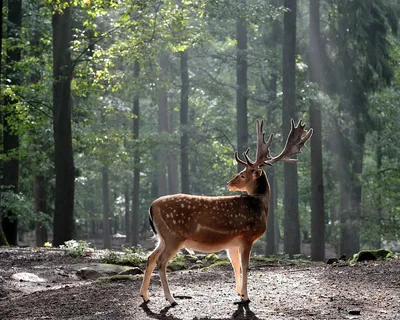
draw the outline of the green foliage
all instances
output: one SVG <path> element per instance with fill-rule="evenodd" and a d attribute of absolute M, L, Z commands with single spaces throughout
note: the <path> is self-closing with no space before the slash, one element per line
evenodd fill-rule
<path fill-rule="evenodd" d="M 141 249 L 133 248 L 123 248 L 123 252 L 119 252 L 110 250 L 105 250 L 104 254 L 102 255 L 101 260 L 104 263 L 123 265 L 136 266 L 145 262 L 146 258 L 144 253 Z"/>
<path fill-rule="evenodd" d="M 75 258 L 79 258 L 84 257 L 90 255 L 94 252 L 94 249 L 90 247 L 90 243 L 87 242 L 82 240 L 77 241 L 75 240 L 70 240 L 65 242 L 65 245 L 60 246 L 60 248 L 65 249 L 70 256 Z"/>
<path fill-rule="evenodd" d="M 32 199 L 28 198 L 22 193 L 15 193 L 8 189 L 3 187 L 0 196 L 0 212 L 4 213 L 3 217 L 8 217 L 12 221 L 17 218 L 19 222 L 19 228 L 24 231 L 28 231 L 34 223 L 39 222 L 48 229 L 50 229 L 52 218 L 48 215 L 42 212 L 35 212 L 34 205 Z M 12 212 L 14 214 L 9 217 L 7 215 L 8 212 Z"/>

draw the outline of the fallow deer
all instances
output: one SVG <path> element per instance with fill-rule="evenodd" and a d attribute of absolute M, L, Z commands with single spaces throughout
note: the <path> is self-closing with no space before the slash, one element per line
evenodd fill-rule
<path fill-rule="evenodd" d="M 249 302 L 247 287 L 247 275 L 250 256 L 253 243 L 263 235 L 267 227 L 267 218 L 269 210 L 270 188 L 267 177 L 262 167 L 280 161 L 293 162 L 298 161 L 290 157 L 302 152 L 301 149 L 310 138 L 313 130 L 305 130 L 305 124 L 300 120 L 296 127 L 292 118 L 290 132 L 283 150 L 278 156 L 272 157 L 269 148 L 272 142 L 273 133 L 265 143 L 263 128 L 263 121 L 257 121 L 257 142 L 256 161 L 251 161 L 248 156 L 249 148 L 243 153 L 245 161 L 241 160 L 236 150 L 235 155 L 236 161 L 244 166 L 243 170 L 232 178 L 228 184 L 228 189 L 232 191 L 247 191 L 247 196 L 229 196 L 217 197 L 197 196 L 182 194 L 170 195 L 159 198 L 153 202 L 150 208 L 150 223 L 159 240 L 158 246 L 148 257 L 147 265 L 140 292 L 144 302 L 149 302 L 148 291 L 151 274 L 157 264 L 165 297 L 172 306 L 177 304 L 170 291 L 166 275 L 166 267 L 171 258 L 182 248 L 208 253 L 227 250 L 235 275 L 237 292 L 240 296 L 243 303 Z"/>

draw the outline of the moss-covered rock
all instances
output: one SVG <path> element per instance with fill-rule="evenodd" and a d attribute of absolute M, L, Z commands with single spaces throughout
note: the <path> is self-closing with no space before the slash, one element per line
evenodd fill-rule
<path fill-rule="evenodd" d="M 101 277 L 96 280 L 99 282 L 108 282 L 125 281 L 131 281 L 139 277 L 140 276 L 124 275 L 115 275 L 111 276 Z"/>
<path fill-rule="evenodd" d="M 209 268 L 218 267 L 223 266 L 230 265 L 230 261 L 227 259 L 219 259 L 209 266 Z"/>
<path fill-rule="evenodd" d="M 184 262 L 175 260 L 168 264 L 167 269 L 171 271 L 176 271 L 183 270 L 187 269 L 187 264 Z"/>
<path fill-rule="evenodd" d="M 389 259 L 393 258 L 393 253 L 389 250 L 383 249 L 380 249 L 376 250 L 363 250 L 356 254 L 351 261 L 352 262 L 370 261 L 381 260 Z"/>
<path fill-rule="evenodd" d="M 208 254 L 205 258 L 205 261 L 212 263 L 213 263 L 219 259 L 218 255 L 214 253 L 212 253 Z"/>

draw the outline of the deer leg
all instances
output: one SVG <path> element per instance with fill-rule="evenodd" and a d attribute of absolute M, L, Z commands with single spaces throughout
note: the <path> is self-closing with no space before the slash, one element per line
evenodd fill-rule
<path fill-rule="evenodd" d="M 177 303 L 173 297 L 172 296 L 170 292 L 168 281 L 166 275 L 166 268 L 168 263 L 171 259 L 179 250 L 179 245 L 174 245 L 176 246 L 165 246 L 163 250 L 157 259 L 157 266 L 158 268 L 162 286 L 166 300 L 173 306 L 177 305 Z"/>
<path fill-rule="evenodd" d="M 228 251 L 228 256 L 232 265 L 234 271 L 236 283 L 236 288 L 238 295 L 241 295 L 241 282 L 240 263 L 239 248 L 237 247 L 226 250 Z"/>
<path fill-rule="evenodd" d="M 242 302 L 248 302 L 250 301 L 248 296 L 247 287 L 248 269 L 251 250 L 251 245 L 245 244 L 240 249 L 241 262 L 242 272 L 242 285 L 241 298 Z"/>
<path fill-rule="evenodd" d="M 151 275 L 155 267 L 157 258 L 158 258 L 164 245 L 161 241 L 158 246 L 150 255 L 147 260 L 147 264 L 145 274 L 142 283 L 140 291 L 140 294 L 144 301 L 144 302 L 148 302 L 149 301 L 148 294 L 148 290 L 150 282 Z"/>

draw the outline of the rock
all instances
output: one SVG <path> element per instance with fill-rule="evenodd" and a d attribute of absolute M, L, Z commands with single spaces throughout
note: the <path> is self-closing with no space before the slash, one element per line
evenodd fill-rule
<path fill-rule="evenodd" d="M 212 253 L 208 254 L 205 258 L 205 260 L 208 262 L 214 262 L 219 259 L 218 255 L 215 254 L 215 253 Z"/>
<path fill-rule="evenodd" d="M 357 309 L 353 310 L 350 310 L 348 313 L 351 315 L 360 315 L 361 314 L 361 310 Z"/>
<path fill-rule="evenodd" d="M 190 265 L 189 270 L 197 270 L 203 267 L 197 264 L 196 264 L 191 266 Z"/>
<path fill-rule="evenodd" d="M 125 270 L 118 273 L 118 275 L 136 275 L 145 273 L 143 271 L 143 270 L 137 267 L 132 267 L 134 268 L 130 268 Z"/>
<path fill-rule="evenodd" d="M 77 276 L 84 280 L 95 280 L 101 277 L 102 277 L 106 276 L 102 273 L 90 268 L 86 267 L 80 269 L 76 271 Z"/>
<path fill-rule="evenodd" d="M 329 258 L 326 263 L 328 264 L 332 264 L 337 263 L 339 262 L 337 258 Z"/>
<path fill-rule="evenodd" d="M 184 263 L 172 262 L 168 265 L 167 269 L 171 271 L 177 271 L 186 269 L 186 267 Z"/>
<path fill-rule="evenodd" d="M 89 268 L 103 274 L 107 276 L 115 275 L 132 267 L 130 267 L 125 266 L 112 264 L 102 263 L 80 263 L 82 264 L 78 264 L 74 265 L 72 269 L 77 271 L 81 269 L 88 268 Z"/>
<path fill-rule="evenodd" d="M 371 261 L 388 259 L 393 258 L 393 254 L 391 251 L 383 249 L 378 249 L 380 250 L 363 250 L 356 254 L 352 260 L 350 261 L 352 262 Z"/>
<path fill-rule="evenodd" d="M 11 278 L 18 281 L 23 282 L 46 282 L 46 279 L 40 277 L 32 273 L 23 272 L 21 273 L 17 273 L 12 275 Z"/>
<path fill-rule="evenodd" d="M 195 263 L 200 259 L 195 255 L 185 255 L 184 258 L 184 260 L 190 263 Z"/>

